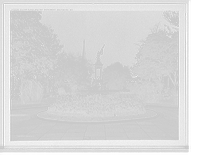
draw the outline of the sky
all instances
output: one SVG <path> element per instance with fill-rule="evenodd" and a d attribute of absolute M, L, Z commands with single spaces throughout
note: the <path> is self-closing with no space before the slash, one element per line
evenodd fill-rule
<path fill-rule="evenodd" d="M 69 53 L 73 53 L 77 55 L 82 55 L 83 43 L 85 39 L 85 45 L 86 57 L 91 63 L 95 63 L 97 53 L 105 43 L 104 53 L 101 57 L 101 60 L 104 66 L 105 67 L 115 62 L 119 62 L 127 66 L 132 66 L 135 62 L 135 56 L 138 51 L 138 44 L 147 37 L 153 27 L 158 23 L 163 21 L 162 11 L 68 11 L 63 11 L 43 11 L 42 16 L 41 22 L 46 25 L 52 28 L 57 35 L 60 42 L 64 47 L 65 52 Z"/>

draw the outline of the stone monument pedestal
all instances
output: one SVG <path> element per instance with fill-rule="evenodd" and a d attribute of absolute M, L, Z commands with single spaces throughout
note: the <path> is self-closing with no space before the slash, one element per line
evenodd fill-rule
<path fill-rule="evenodd" d="M 109 94 L 108 91 L 108 90 L 105 85 L 104 83 L 103 85 L 102 73 L 102 69 L 103 65 L 100 60 L 100 59 L 94 64 L 95 68 L 95 73 L 94 86 L 90 87 L 88 94 L 88 95 L 99 94 L 105 95 Z"/>

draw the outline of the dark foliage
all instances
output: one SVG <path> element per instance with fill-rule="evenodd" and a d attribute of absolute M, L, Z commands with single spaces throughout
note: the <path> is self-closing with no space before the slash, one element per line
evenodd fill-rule
<path fill-rule="evenodd" d="M 126 88 L 127 82 L 129 82 L 131 80 L 131 76 L 130 71 L 128 67 L 122 65 L 122 64 L 118 62 L 113 64 L 112 64 L 104 69 L 103 74 L 102 80 L 103 82 L 104 87 L 111 90 L 113 89 L 116 90 L 121 90 Z"/>

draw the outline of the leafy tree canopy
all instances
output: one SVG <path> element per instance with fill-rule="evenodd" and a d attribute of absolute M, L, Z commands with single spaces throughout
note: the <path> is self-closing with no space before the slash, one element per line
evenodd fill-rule
<path fill-rule="evenodd" d="M 32 75 L 36 76 L 40 75 L 44 76 L 48 76 L 49 70 L 52 70 L 55 63 L 56 55 L 61 51 L 62 47 L 59 43 L 57 37 L 53 32 L 53 30 L 47 27 L 40 22 L 41 16 L 41 12 L 33 11 L 17 11 L 15 10 L 10 13 L 11 22 L 10 20 L 11 40 L 11 53 L 12 75 L 21 78 L 25 78 Z"/>
<path fill-rule="evenodd" d="M 58 77 L 54 79 L 58 79 L 62 81 L 63 85 L 70 85 L 74 84 L 78 86 L 86 86 L 90 84 L 91 83 L 91 79 L 92 71 L 91 65 L 86 59 L 81 56 L 76 56 L 73 54 L 68 54 L 64 52 L 58 55 L 57 66 L 55 70 L 56 77 Z"/>
<path fill-rule="evenodd" d="M 105 69 L 105 74 L 103 75 L 103 79 L 106 84 L 106 86 L 110 89 L 115 89 L 119 90 L 123 89 L 124 85 L 125 87 L 126 82 L 130 77 L 131 79 L 131 75 L 128 67 L 122 65 L 121 63 L 117 62 L 109 66 Z"/>
<path fill-rule="evenodd" d="M 177 27 L 179 27 L 179 13 L 175 11 L 166 11 L 162 13 L 164 14 L 163 15 L 166 20 L 173 25 Z"/>
<path fill-rule="evenodd" d="M 164 29 L 158 29 L 157 27 L 157 30 L 153 30 L 151 34 L 149 34 L 144 42 L 141 46 L 137 55 L 136 56 L 138 61 L 134 68 L 134 70 L 138 76 L 143 78 L 146 79 L 153 79 L 161 77 L 164 75 L 169 75 L 177 71 L 178 67 L 179 44 L 179 35 L 178 31 L 172 31 Z M 164 12 L 164 16 L 167 20 L 171 19 L 170 23 L 174 23 L 172 24 L 178 25 L 177 18 L 177 13 L 173 17 L 174 12 Z"/>

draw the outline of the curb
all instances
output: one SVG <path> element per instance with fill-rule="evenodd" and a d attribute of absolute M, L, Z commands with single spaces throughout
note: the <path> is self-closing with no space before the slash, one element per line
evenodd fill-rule
<path fill-rule="evenodd" d="M 65 123 L 74 123 L 81 124 L 79 123 L 94 124 L 109 123 L 116 123 L 123 122 L 128 121 L 126 122 L 131 121 L 141 121 L 146 120 L 155 119 L 161 115 L 157 113 L 158 112 L 152 111 L 156 113 L 156 115 L 152 117 L 146 118 L 137 118 L 133 119 L 121 120 L 112 120 L 108 121 L 110 120 L 106 121 L 70 121 L 58 120 L 50 119 L 39 117 L 38 116 L 38 112 L 35 116 L 35 118 L 46 121 L 60 122 Z"/>

